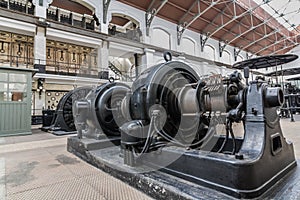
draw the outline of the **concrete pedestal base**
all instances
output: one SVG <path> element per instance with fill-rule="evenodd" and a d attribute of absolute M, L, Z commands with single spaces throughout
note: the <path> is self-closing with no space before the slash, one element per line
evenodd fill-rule
<path fill-rule="evenodd" d="M 68 140 L 68 151 L 73 153 L 87 162 L 119 179 L 140 190 L 156 199 L 235 199 L 235 198 L 209 188 L 204 187 L 160 171 L 146 172 L 145 167 L 130 167 L 123 164 L 123 159 L 120 155 L 120 147 L 115 145 L 119 143 L 119 138 L 113 138 L 101 140 L 85 139 L 79 139 L 76 137 L 70 137 Z M 298 166 L 296 169 L 291 171 L 286 178 L 279 181 L 270 189 L 258 198 L 267 198 L 286 199 L 295 198 L 295 196 L 300 197 L 300 171 Z"/>

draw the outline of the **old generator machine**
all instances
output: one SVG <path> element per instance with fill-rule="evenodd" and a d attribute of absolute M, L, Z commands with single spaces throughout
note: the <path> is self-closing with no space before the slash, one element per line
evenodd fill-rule
<path fill-rule="evenodd" d="M 219 74 L 212 74 L 200 77 L 191 66 L 185 63 L 171 60 L 169 55 L 164 63 L 158 64 L 144 71 L 133 83 L 131 87 L 120 83 L 108 83 L 92 90 L 85 99 L 76 101 L 73 106 L 73 110 L 78 136 L 69 138 L 68 143 L 68 150 L 98 167 L 109 166 L 109 171 L 114 175 L 124 180 L 135 180 L 137 172 L 141 172 L 143 177 L 159 176 L 154 171 L 174 177 L 179 180 L 214 189 L 238 198 L 255 198 L 261 195 L 291 171 L 296 165 L 293 147 L 292 143 L 284 138 L 280 125 L 280 119 L 277 111 L 284 101 L 284 93 L 280 87 L 271 87 L 264 81 L 260 79 L 249 81 L 249 68 L 244 68 L 244 78 L 237 70 L 225 78 Z M 157 198 L 152 189 L 149 194 Z M 173 183 L 175 188 L 177 183 Z"/>

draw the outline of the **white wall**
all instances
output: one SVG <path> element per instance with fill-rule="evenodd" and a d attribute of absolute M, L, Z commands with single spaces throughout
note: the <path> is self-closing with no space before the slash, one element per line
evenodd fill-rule
<path fill-rule="evenodd" d="M 222 52 L 222 61 L 226 64 L 231 64 L 232 62 L 231 55 L 229 51 L 225 50 Z"/>
<path fill-rule="evenodd" d="M 155 27 L 152 31 L 151 44 L 157 46 L 167 49 L 171 49 L 171 40 L 170 35 L 168 31 L 161 28 Z"/>
<path fill-rule="evenodd" d="M 113 0 L 110 5 L 108 15 L 110 16 L 114 13 L 119 13 L 130 16 L 135 19 L 140 23 L 143 34 L 143 40 L 145 43 L 168 49 L 203 58 L 209 59 L 213 61 L 223 62 L 225 64 L 234 64 L 234 47 L 227 45 L 225 48 L 226 53 L 223 52 L 223 56 L 219 58 L 219 43 L 217 40 L 210 38 L 207 40 L 206 44 L 214 48 L 215 50 L 215 56 L 209 55 L 212 51 L 208 48 L 204 48 L 204 52 L 201 52 L 200 47 L 200 34 L 191 30 L 187 30 L 183 33 L 180 45 L 177 44 L 177 24 L 173 23 L 158 17 L 154 17 L 150 29 L 150 33 L 148 38 L 146 35 L 145 11 L 143 11 L 117 1 Z M 246 52 L 241 50 L 239 59 L 246 57 Z M 205 51 L 208 50 L 208 52 Z"/>
<path fill-rule="evenodd" d="M 187 37 L 183 37 L 181 40 L 181 43 L 179 47 L 179 51 L 181 51 L 185 53 L 186 54 L 192 55 L 196 55 L 196 42 L 192 39 Z"/>

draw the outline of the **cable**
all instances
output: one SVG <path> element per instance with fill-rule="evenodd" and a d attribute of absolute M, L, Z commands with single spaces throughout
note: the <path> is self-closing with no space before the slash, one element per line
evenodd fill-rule
<path fill-rule="evenodd" d="M 166 140 L 179 146 L 184 147 L 191 147 L 196 146 L 203 142 L 209 135 L 210 137 L 210 134 L 206 134 L 206 136 L 200 140 L 194 143 L 189 144 L 185 144 L 177 140 L 173 137 L 172 137 L 166 133 L 163 129 L 159 130 L 158 129 L 156 125 L 156 123 L 154 123 L 154 127 L 156 132 L 160 135 Z M 155 120 L 157 119 L 155 116 Z"/>
<path fill-rule="evenodd" d="M 234 155 L 236 151 L 236 142 L 232 127 L 232 122 L 230 121 L 229 127 L 229 131 L 232 138 L 233 145 L 233 149 L 231 154 Z"/>
<path fill-rule="evenodd" d="M 223 142 L 221 147 L 220 148 L 217 152 L 220 153 L 224 150 L 225 146 L 228 141 L 229 135 L 229 133 L 232 139 L 233 146 L 233 150 L 231 151 L 231 155 L 234 155 L 236 152 L 236 141 L 233 131 L 232 126 L 232 122 L 231 120 L 227 120 L 226 125 L 226 136 Z"/>
<path fill-rule="evenodd" d="M 138 158 L 143 154 L 148 151 L 149 147 L 151 142 L 148 141 L 152 140 L 152 137 L 154 133 L 155 132 L 151 130 L 152 128 L 152 121 L 151 119 L 148 131 L 147 138 L 145 142 L 144 146 L 141 152 L 139 153 L 135 152 L 135 149 L 133 145 L 133 155 L 137 158 Z M 144 126 L 141 122 L 140 124 L 142 128 L 143 133 L 144 131 Z M 144 133 L 143 134 L 144 136 Z"/>
<path fill-rule="evenodd" d="M 228 125 L 229 121 L 227 121 L 226 124 L 226 136 L 220 148 L 217 152 L 217 153 L 221 153 L 223 150 L 224 149 L 229 137 L 229 130 Z"/>

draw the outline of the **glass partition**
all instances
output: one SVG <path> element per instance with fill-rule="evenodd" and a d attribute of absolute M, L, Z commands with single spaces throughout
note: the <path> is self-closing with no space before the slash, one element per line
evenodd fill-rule
<path fill-rule="evenodd" d="M 28 88 L 27 81 L 27 75 L 25 74 L 15 73 L 9 72 L 11 73 L 0 73 L 0 101 L 26 101 L 27 95 L 27 86 Z"/>

